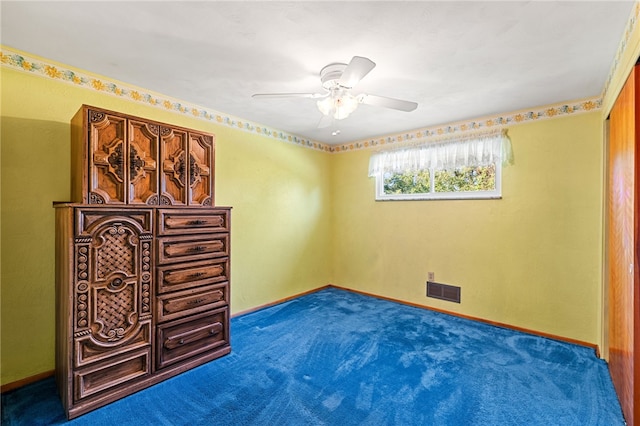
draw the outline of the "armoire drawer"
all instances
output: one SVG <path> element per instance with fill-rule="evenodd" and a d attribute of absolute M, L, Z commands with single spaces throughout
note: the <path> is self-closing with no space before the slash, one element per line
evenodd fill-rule
<path fill-rule="evenodd" d="M 101 341 L 94 333 L 78 333 L 79 335 L 73 339 L 74 354 L 73 363 L 74 367 L 82 367 L 97 363 L 114 357 L 114 355 L 131 351 L 140 348 L 151 347 L 152 343 L 151 339 L 153 334 L 151 320 L 150 318 L 139 322 L 137 329 L 124 338 L 117 344 L 115 340 L 110 342 Z"/>
<path fill-rule="evenodd" d="M 158 227 L 158 231 L 159 235 L 182 235 L 196 233 L 217 233 L 229 231 L 229 210 L 213 210 L 206 212 L 199 210 L 195 211 L 191 210 L 168 210 L 159 210 Z"/>
<path fill-rule="evenodd" d="M 223 258 L 207 261 L 193 262 L 157 267 L 157 293 L 162 294 L 173 291 L 182 290 L 199 286 L 223 282 L 229 280 L 229 258 Z"/>
<path fill-rule="evenodd" d="M 163 295 L 157 297 L 157 322 L 163 322 L 183 317 L 205 311 L 228 305 L 229 301 L 228 282 L 212 286 L 199 287 L 189 290 L 171 293 Z"/>
<path fill-rule="evenodd" d="M 217 348 L 229 345 L 228 307 L 224 307 L 213 311 L 185 318 L 157 326 L 156 354 L 157 358 L 157 368 L 160 369 L 194 356 L 211 351 Z"/>
<path fill-rule="evenodd" d="M 85 398 L 107 391 L 111 391 L 121 385 L 130 384 L 139 380 L 151 374 L 151 348 L 149 345 L 147 348 L 113 357 L 85 368 L 74 370 L 74 401 L 77 402 Z"/>
<path fill-rule="evenodd" d="M 163 264 L 187 261 L 207 259 L 214 257 L 229 256 L 229 234 L 213 234 L 211 235 L 195 235 L 191 236 L 158 238 L 158 264 Z"/>

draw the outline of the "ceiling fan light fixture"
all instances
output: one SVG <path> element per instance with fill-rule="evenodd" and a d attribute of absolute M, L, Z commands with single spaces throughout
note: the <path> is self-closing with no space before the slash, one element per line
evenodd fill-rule
<path fill-rule="evenodd" d="M 339 120 L 346 118 L 354 111 L 355 111 L 358 105 L 358 101 L 356 97 L 352 96 L 350 93 L 346 93 L 337 99 L 335 103 L 336 105 L 334 117 Z"/>
<path fill-rule="evenodd" d="M 346 92 L 336 96 L 331 96 L 316 102 L 317 106 L 321 113 L 326 116 L 331 115 L 337 120 L 341 120 L 348 117 L 357 107 L 359 102 L 357 98 L 347 92 Z"/>
<path fill-rule="evenodd" d="M 334 107 L 334 99 L 331 97 L 327 97 L 323 99 L 318 101 L 317 102 L 317 106 L 321 113 L 326 116 L 330 115 L 333 111 Z"/>

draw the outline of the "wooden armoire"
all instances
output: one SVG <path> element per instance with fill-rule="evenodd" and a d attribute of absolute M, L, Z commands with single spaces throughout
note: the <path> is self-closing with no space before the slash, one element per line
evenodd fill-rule
<path fill-rule="evenodd" d="M 68 418 L 73 418 L 230 352 L 229 302 L 230 296 L 230 208 L 214 206 L 214 135 L 89 106 L 83 106 L 71 121 L 71 203 L 55 203 L 56 215 L 56 378 L 60 396 Z"/>

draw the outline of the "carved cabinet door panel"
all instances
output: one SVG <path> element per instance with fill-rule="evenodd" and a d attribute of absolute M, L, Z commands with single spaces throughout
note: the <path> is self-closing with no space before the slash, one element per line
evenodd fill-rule
<path fill-rule="evenodd" d="M 213 199 L 214 175 L 213 171 L 214 141 L 212 135 L 189 132 L 189 197 L 188 202 L 190 205 L 209 206 L 213 205 Z"/>
<path fill-rule="evenodd" d="M 189 167 L 187 155 L 188 151 L 188 136 L 186 131 L 164 127 L 160 127 L 160 161 L 162 169 L 160 180 L 160 204 L 165 205 L 187 205 L 187 192 L 189 177 Z"/>
<path fill-rule="evenodd" d="M 102 111 L 88 110 L 89 140 L 88 172 L 89 186 L 89 202 L 93 204 L 118 203 L 125 203 L 126 199 L 125 193 L 126 187 L 125 183 L 127 162 L 126 149 L 126 119 L 122 117 Z"/>
<path fill-rule="evenodd" d="M 137 211 L 129 215 L 112 211 L 78 210 L 76 228 L 82 231 L 75 237 L 75 251 L 74 330 L 73 365 L 82 377 L 80 370 L 105 371 L 99 376 L 112 377 L 114 386 L 130 379 L 151 374 L 150 356 L 152 333 L 152 236 L 152 211 Z M 139 362 L 123 363 L 122 360 L 135 351 L 137 360 L 150 360 L 147 364 Z M 78 397 L 92 393 L 87 389 L 75 389 Z M 101 381 L 97 389 L 111 388 L 110 382 Z M 77 381 L 77 387 L 91 382 Z"/>
<path fill-rule="evenodd" d="M 138 204 L 157 205 L 159 201 L 158 198 L 158 187 L 159 181 L 157 164 L 158 152 L 158 144 L 159 126 L 131 119 L 128 122 L 128 174 L 127 178 L 128 186 L 128 200 L 129 204 Z"/>
<path fill-rule="evenodd" d="M 88 204 L 110 204 L 184 206 L 214 206 L 214 161 L 215 139 L 214 135 L 84 105 L 71 121 L 71 141 L 72 147 L 71 164 L 72 174 L 71 185 L 72 201 Z"/>

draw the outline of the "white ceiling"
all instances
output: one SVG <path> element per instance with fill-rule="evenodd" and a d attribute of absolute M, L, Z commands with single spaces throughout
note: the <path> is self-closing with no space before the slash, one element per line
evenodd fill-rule
<path fill-rule="evenodd" d="M 601 95 L 633 7 L 634 1 L 509 1 L 505 2 L 461 1 L 355 1 L 347 2 L 313 1 L 276 2 L 272 1 L 140 1 L 118 2 L 1 1 L 1 44 L 188 102 L 320 142 L 336 144 L 501 113 Z M 332 62 L 348 62 L 355 55 L 371 58 L 377 65 L 354 89 L 354 93 L 367 93 L 419 102 L 418 108 L 410 113 L 362 105 L 348 118 L 337 122 L 341 135 L 331 136 L 332 128 L 316 129 L 321 116 L 313 99 L 252 99 L 253 93 L 321 91 L 319 69 Z"/>

